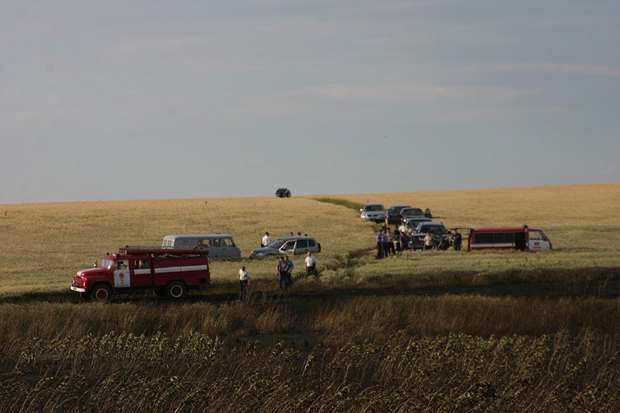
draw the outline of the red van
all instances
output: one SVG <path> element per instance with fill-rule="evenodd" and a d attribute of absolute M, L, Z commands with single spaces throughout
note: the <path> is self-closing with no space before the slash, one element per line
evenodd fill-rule
<path fill-rule="evenodd" d="M 468 251 L 488 249 L 510 250 L 511 249 L 527 251 L 534 251 L 549 250 L 553 248 L 551 242 L 542 229 L 532 228 L 525 225 L 521 227 L 505 228 L 476 228 L 470 229 L 468 240 Z"/>

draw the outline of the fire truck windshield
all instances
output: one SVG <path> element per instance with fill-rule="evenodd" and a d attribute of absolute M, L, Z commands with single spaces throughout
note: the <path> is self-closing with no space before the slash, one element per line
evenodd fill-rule
<path fill-rule="evenodd" d="M 110 269 L 115 267 L 115 261 L 107 259 L 103 259 L 101 263 L 101 268 Z"/>

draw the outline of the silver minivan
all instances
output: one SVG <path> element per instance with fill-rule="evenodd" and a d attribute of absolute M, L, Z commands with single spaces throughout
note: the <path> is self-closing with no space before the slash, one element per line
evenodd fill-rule
<path fill-rule="evenodd" d="M 241 252 L 235 243 L 231 234 L 188 234 L 184 235 L 166 235 L 163 240 L 162 245 L 163 248 L 181 249 L 208 249 L 210 258 L 235 259 L 241 258 Z"/>

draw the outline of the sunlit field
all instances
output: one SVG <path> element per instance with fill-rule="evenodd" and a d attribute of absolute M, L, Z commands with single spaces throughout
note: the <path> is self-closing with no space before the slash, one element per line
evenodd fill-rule
<path fill-rule="evenodd" d="M 381 260 L 374 260 L 374 235 L 377 225 L 359 220 L 359 213 L 351 208 L 315 200 L 319 197 L 210 199 L 10 205 L 0 206 L 0 228 L 7 242 L 0 257 L 0 294 L 4 296 L 32 292 L 66 290 L 76 270 L 89 267 L 105 253 L 126 245 L 160 245 L 164 234 L 227 232 L 233 234 L 245 257 L 258 246 L 264 231 L 269 231 L 273 238 L 299 232 L 313 236 L 322 244 L 323 252 L 317 255 L 322 284 L 332 287 L 342 282 L 364 283 L 367 278 L 392 276 L 423 279 L 432 276 L 440 283 L 444 277 L 477 274 L 486 279 L 502 273 L 533 275 L 541 270 L 565 270 L 620 267 L 620 184 L 600 184 L 579 186 L 369 195 L 335 195 L 330 198 L 350 200 L 354 203 L 381 202 L 386 205 L 405 204 L 431 209 L 434 216 L 448 227 L 517 226 L 524 224 L 544 229 L 553 242 L 554 251 L 542 253 L 495 252 L 416 252 Z M 275 280 L 275 259 L 251 260 L 245 258 L 239 261 L 212 261 L 211 271 L 214 285 L 234 281 L 239 267 L 245 264 L 254 279 Z M 297 272 L 303 272 L 303 256 L 294 259 Z"/>
<path fill-rule="evenodd" d="M 0 411 L 299 412 L 519 411 L 550 412 L 583 411 L 616 412 L 620 400 L 620 184 L 417 193 L 243 198 L 0 205 L 0 232 L 6 241 L 0 259 Z M 242 260 L 211 261 L 211 287 L 177 304 L 148 293 L 116 296 L 112 304 L 84 302 L 69 289 L 75 272 L 123 246 L 158 246 L 166 234 L 217 233 L 231 233 L 242 251 Z M 542 228 L 552 241 L 554 250 L 539 253 L 510 251 L 494 252 L 441 251 L 409 252 L 379 260 L 375 259 L 375 233 L 381 226 L 360 220 L 358 207 L 368 202 L 428 208 L 447 227 L 528 226 Z M 322 244 L 322 252 L 317 254 L 319 277 L 304 277 L 303 257 L 295 257 L 294 283 L 286 293 L 278 291 L 275 274 L 276 258 L 253 260 L 247 258 L 266 230 L 273 238 L 299 232 L 313 236 Z M 237 301 L 237 271 L 244 264 L 252 276 L 248 301 Z"/>

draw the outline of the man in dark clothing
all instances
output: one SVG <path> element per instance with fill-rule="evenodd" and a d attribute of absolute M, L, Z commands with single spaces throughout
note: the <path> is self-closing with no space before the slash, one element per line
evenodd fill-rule
<path fill-rule="evenodd" d="M 288 279 L 287 272 L 288 264 L 284 256 L 282 256 L 278 262 L 277 269 L 277 275 L 280 289 L 284 290 L 286 289 L 288 285 L 287 280 Z"/>
<path fill-rule="evenodd" d="M 455 233 L 453 236 L 453 246 L 456 251 L 459 251 L 461 248 L 462 240 L 462 236 L 458 231 L 458 229 L 455 229 Z"/>

